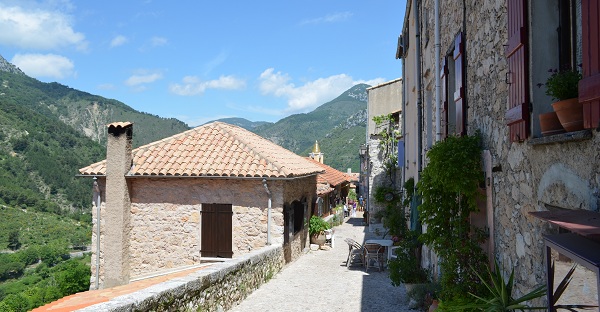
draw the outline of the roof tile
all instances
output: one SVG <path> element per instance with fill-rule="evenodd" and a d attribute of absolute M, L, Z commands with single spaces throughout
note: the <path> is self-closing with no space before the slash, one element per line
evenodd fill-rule
<path fill-rule="evenodd" d="M 186 175 L 191 176 L 210 176 L 214 175 L 228 177 L 244 176 L 261 177 L 294 177 L 310 175 L 322 172 L 322 168 L 300 156 L 273 143 L 251 132 L 239 127 L 220 122 L 214 122 L 184 132 L 168 138 L 132 150 L 133 166 L 128 175 L 133 176 L 151 175 L 174 176 Z M 106 175 L 106 160 L 79 169 L 81 175 Z M 117 123 L 122 126 L 128 123 Z"/>

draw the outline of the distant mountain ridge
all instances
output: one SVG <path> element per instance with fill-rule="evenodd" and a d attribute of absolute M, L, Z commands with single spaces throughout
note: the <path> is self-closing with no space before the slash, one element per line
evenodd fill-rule
<path fill-rule="evenodd" d="M 17 74 L 25 76 L 25 73 L 23 72 L 17 67 L 11 63 L 9 62 L 0 55 L 0 71 L 8 72 L 10 73 Z"/>
<path fill-rule="evenodd" d="M 318 141 L 326 164 L 341 171 L 346 171 L 349 167 L 354 172 L 358 172 L 359 168 L 358 152 L 360 145 L 365 143 L 365 139 L 367 115 L 367 94 L 366 89 L 371 86 L 364 84 L 357 84 L 346 91 L 333 100 L 318 107 L 311 112 L 302 114 L 294 114 L 282 119 L 275 123 L 260 122 L 256 123 L 242 118 L 235 118 L 235 122 L 240 126 L 258 134 L 302 156 L 308 156 L 317 140 Z M 218 121 L 228 122 L 232 119 L 220 119 Z"/>
<path fill-rule="evenodd" d="M 41 211 L 61 212 L 88 208 L 89 186 L 87 181 L 76 177 L 78 168 L 103 159 L 106 154 L 106 124 L 117 121 L 131 121 L 135 124 L 134 145 L 138 146 L 164 138 L 189 129 L 187 125 L 179 120 L 138 112 L 119 101 L 108 99 L 71 88 L 58 83 L 44 83 L 28 76 L 15 66 L 0 56 L 0 204 L 23 208 L 34 207 Z"/>
<path fill-rule="evenodd" d="M 219 121 L 238 126 L 247 130 L 252 131 L 258 127 L 264 126 L 267 125 L 272 124 L 274 123 L 263 121 L 258 121 L 256 122 L 248 120 L 244 118 L 239 118 L 235 117 L 233 118 L 225 118 L 219 119 L 214 121 Z M 206 122 L 208 123 L 213 122 L 213 121 L 209 121 L 211 122 Z"/>

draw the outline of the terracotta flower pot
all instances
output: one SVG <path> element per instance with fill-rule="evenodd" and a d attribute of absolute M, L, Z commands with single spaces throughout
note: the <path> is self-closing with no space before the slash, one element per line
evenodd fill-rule
<path fill-rule="evenodd" d="M 560 122 L 564 129 L 568 132 L 578 131 L 584 129 L 583 124 L 583 105 L 579 103 L 578 98 L 574 98 L 556 102 L 552 104 L 553 108 L 557 115 Z"/>
<path fill-rule="evenodd" d="M 320 246 L 324 245 L 326 241 L 326 236 L 323 234 L 319 234 L 317 235 L 312 235 L 310 238 L 310 242 L 313 244 L 317 244 Z"/>
<path fill-rule="evenodd" d="M 439 303 L 439 301 L 434 299 L 428 310 L 428 312 L 432 312 L 437 310 Z"/>
<path fill-rule="evenodd" d="M 556 112 L 552 111 L 554 112 L 544 113 L 539 115 L 540 126 L 542 135 L 546 136 L 558 134 L 566 132 L 565 131 L 558 118 Z"/>

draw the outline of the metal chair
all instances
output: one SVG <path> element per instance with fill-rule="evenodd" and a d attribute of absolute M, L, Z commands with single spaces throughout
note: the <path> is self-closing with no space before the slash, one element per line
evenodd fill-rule
<path fill-rule="evenodd" d="M 363 257 L 363 246 L 361 245 L 357 242 L 350 238 L 346 238 L 345 241 L 348 245 L 349 247 L 349 251 L 346 263 L 346 266 L 349 267 L 353 262 L 356 264 L 363 265 L 364 262 Z"/>
<path fill-rule="evenodd" d="M 329 229 L 324 231 L 326 239 L 325 241 L 325 245 L 327 245 L 331 247 L 332 248 L 334 248 L 335 245 L 334 240 L 334 231 L 333 229 Z"/>
<path fill-rule="evenodd" d="M 377 267 L 380 271 L 383 269 L 385 248 L 379 244 L 369 243 L 364 245 L 364 261 L 365 271 L 368 272 L 368 269 L 372 267 L 374 268 Z"/>

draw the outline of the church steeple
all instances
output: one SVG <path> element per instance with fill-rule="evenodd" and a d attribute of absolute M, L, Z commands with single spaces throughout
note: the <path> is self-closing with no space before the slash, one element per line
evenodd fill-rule
<path fill-rule="evenodd" d="M 321 163 L 324 163 L 324 160 L 323 153 L 321 153 L 320 148 L 318 141 L 315 141 L 315 145 L 314 145 L 312 153 L 309 155 L 311 158 Z"/>

